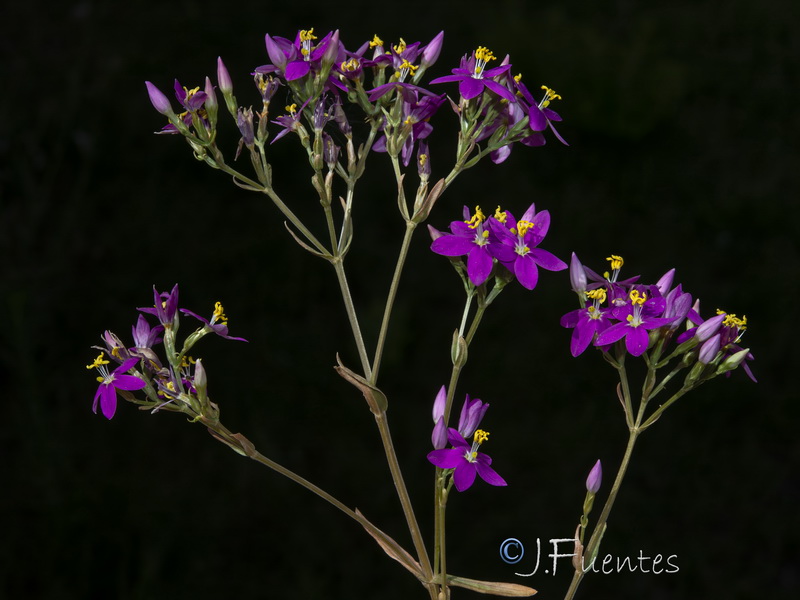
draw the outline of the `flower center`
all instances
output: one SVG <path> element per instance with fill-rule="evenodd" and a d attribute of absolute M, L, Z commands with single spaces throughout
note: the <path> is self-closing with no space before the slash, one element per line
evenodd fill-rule
<path fill-rule="evenodd" d="M 100 353 L 92 364 L 86 365 L 87 370 L 88 369 L 96 368 L 101 375 L 97 379 L 98 382 L 108 384 L 113 380 L 113 376 L 109 374 L 108 367 L 109 361 L 104 359 L 103 353 Z"/>
<path fill-rule="evenodd" d="M 395 72 L 395 76 L 399 82 L 404 82 L 406 77 L 410 72 L 412 77 L 419 67 L 412 64 L 406 59 L 403 59 L 403 61 Z"/>
<path fill-rule="evenodd" d="M 484 47 L 478 47 L 475 51 L 475 64 L 474 71 L 472 75 L 473 78 L 479 79 L 483 78 L 483 73 L 487 63 L 491 60 L 495 60 L 496 58 L 488 48 Z"/>
<path fill-rule="evenodd" d="M 637 327 L 642 324 L 643 320 L 641 315 L 644 303 L 646 302 L 647 298 L 646 294 L 642 293 L 635 289 L 632 289 L 629 295 L 632 307 L 632 314 L 627 317 L 630 327 Z"/>
<path fill-rule="evenodd" d="M 592 305 L 588 307 L 587 311 L 591 319 L 599 319 L 603 316 L 600 310 L 600 305 L 605 301 L 607 296 L 605 288 L 599 288 L 592 290 L 585 292 L 586 297 L 593 301 Z"/>
<path fill-rule="evenodd" d="M 483 430 L 479 429 L 474 432 L 472 447 L 465 453 L 465 458 L 470 462 L 476 462 L 477 458 L 478 450 L 481 444 L 488 440 L 490 433 Z"/>
<path fill-rule="evenodd" d="M 303 56 L 305 61 L 309 61 L 312 48 L 312 40 L 318 39 L 313 34 L 313 28 L 312 28 L 308 30 L 300 30 L 300 36 L 301 46 L 300 51 Z"/>

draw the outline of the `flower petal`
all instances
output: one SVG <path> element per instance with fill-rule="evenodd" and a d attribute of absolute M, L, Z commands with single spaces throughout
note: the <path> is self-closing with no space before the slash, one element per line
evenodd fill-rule
<path fill-rule="evenodd" d="M 116 390 L 111 384 L 101 384 L 101 390 L 100 405 L 103 415 L 110 420 L 115 414 L 117 402 Z"/>
<path fill-rule="evenodd" d="M 427 458 L 433 465 L 445 469 L 455 468 L 463 462 L 465 462 L 463 449 L 440 449 L 438 450 L 434 450 L 427 454 Z"/>
<path fill-rule="evenodd" d="M 471 487 L 474 482 L 476 475 L 476 464 L 464 460 L 456 469 L 453 475 L 453 481 L 457 490 L 462 492 Z"/>
<path fill-rule="evenodd" d="M 476 247 L 469 253 L 467 261 L 467 270 L 470 280 L 475 286 L 479 286 L 486 281 L 491 273 L 493 265 L 493 261 L 491 256 L 485 247 Z"/>

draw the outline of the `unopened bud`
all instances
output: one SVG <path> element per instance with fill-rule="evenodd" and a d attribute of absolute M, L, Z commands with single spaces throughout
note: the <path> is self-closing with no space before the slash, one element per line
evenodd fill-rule
<path fill-rule="evenodd" d="M 735 369 L 743 363 L 750 353 L 750 349 L 746 348 L 735 353 L 724 360 L 718 367 L 716 372 L 718 375 Z"/>
<path fill-rule="evenodd" d="M 454 366 L 461 367 L 467 362 L 468 354 L 468 347 L 465 339 L 459 334 L 458 329 L 454 333 L 451 348 L 451 359 Z"/>
<path fill-rule="evenodd" d="M 586 487 L 588 492 L 595 494 L 600 488 L 602 481 L 602 469 L 601 462 L 599 459 L 590 471 L 586 481 Z"/>

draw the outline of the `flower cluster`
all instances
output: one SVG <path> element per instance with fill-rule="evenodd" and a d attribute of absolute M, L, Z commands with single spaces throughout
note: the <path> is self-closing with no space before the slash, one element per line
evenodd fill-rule
<path fill-rule="evenodd" d="M 548 232 L 550 224 L 550 213 L 546 210 L 537 213 L 532 203 L 518 221 L 509 211 L 501 211 L 499 205 L 494 215 L 487 218 L 478 205 L 473 214 L 464 206 L 464 221 L 453 221 L 450 226 L 450 234 L 439 232 L 431 228 L 434 238 L 431 248 L 437 254 L 453 257 L 467 256 L 466 271 L 470 282 L 477 287 L 487 280 L 497 264 L 517 279 L 524 288 L 531 290 L 538 284 L 538 266 L 554 272 L 566 269 L 567 265 L 550 252 L 538 247 Z"/>
<path fill-rule="evenodd" d="M 201 359 L 193 359 L 188 353 L 195 343 L 210 332 L 229 340 L 247 341 L 242 338 L 230 336 L 222 306 L 218 301 L 211 318 L 207 319 L 188 310 L 178 308 L 178 285 L 169 292 L 159 292 L 154 288 L 154 306 L 138 308 L 141 313 L 132 329 L 133 344 L 127 347 L 116 334 L 106 330 L 101 337 L 105 345 L 94 347 L 102 351 L 87 369 L 97 368 L 99 386 L 94 398 L 93 411 L 100 407 L 104 416 L 111 420 L 116 411 L 118 393 L 128 400 L 155 411 L 163 409 L 187 413 L 196 418 L 217 418 L 217 408 L 207 397 L 207 378 Z M 203 324 L 186 338 L 180 351 L 176 351 L 176 335 L 180 322 L 180 313 L 188 314 Z M 147 399 L 137 399 L 129 392 L 143 390 Z M 153 315 L 159 324 L 152 326 L 144 315 Z M 108 367 L 112 360 L 119 365 L 111 372 Z"/>
<path fill-rule="evenodd" d="M 154 108 L 169 120 L 160 133 L 179 133 L 186 136 L 199 158 L 209 159 L 207 149 L 215 144 L 218 106 L 216 90 L 222 91 L 227 109 L 235 120 L 241 135 L 239 150 L 244 146 L 257 156 L 257 148 L 263 149 L 269 137 L 269 123 L 279 127 L 271 143 L 290 133 L 296 134 L 309 152 L 312 146 L 306 124 L 329 146 L 331 156 L 338 156 L 340 134 L 350 137 L 352 129 L 343 107 L 346 102 L 358 105 L 377 134 L 372 149 L 401 157 L 404 164 L 408 165 L 418 144 L 430 136 L 433 130 L 430 119 L 447 100 L 446 93 L 429 89 L 423 85 L 423 74 L 438 61 L 445 33 L 440 31 L 427 45 L 419 42 L 387 44 L 376 35 L 355 49 L 348 49 L 340 39 L 338 30 L 319 36 L 312 29 L 298 31 L 294 39 L 265 35 L 265 49 L 270 62 L 254 68 L 253 77 L 262 101 L 260 110 L 238 105 L 234 96 L 232 80 L 221 58 L 217 65 L 217 87 L 206 77 L 203 87 L 188 88 L 175 80 L 174 92 L 181 111 L 176 114 L 169 99 L 150 81 L 145 84 Z M 480 47 L 469 55 L 465 55 L 451 74 L 433 79 L 430 84 L 458 83 L 459 101 L 450 103 L 460 120 L 459 144 L 470 151 L 482 142 L 484 146 L 479 156 L 489 154 L 494 162 L 506 160 L 515 142 L 538 147 L 545 143 L 544 130 L 549 128 L 562 143 L 566 143 L 552 125 L 562 119 L 549 105 L 562 97 L 546 86 L 542 86 L 542 97 L 537 100 L 521 81 L 521 74 L 513 76 L 508 55 L 498 67 L 488 68 L 488 64 L 497 59 L 489 49 Z M 285 114 L 269 117 L 271 101 L 280 88 L 285 88 L 290 97 Z M 322 130 L 330 122 L 341 134 Z M 418 152 L 427 162 L 427 146 Z M 219 160 L 214 157 L 212 166 L 219 166 Z"/>
<path fill-rule="evenodd" d="M 434 402 L 433 416 L 435 424 L 432 440 L 435 449 L 428 454 L 427 459 L 434 465 L 443 469 L 452 469 L 452 481 L 458 491 L 464 491 L 473 485 L 477 475 L 492 486 L 507 486 L 506 481 L 491 467 L 492 461 L 491 457 L 479 451 L 480 446 L 488 440 L 489 433 L 478 428 L 490 405 L 478 399 L 472 399 L 467 395 L 460 414 L 458 428 L 446 428 L 444 418 L 446 391 L 443 385 Z M 473 438 L 472 443 L 467 442 L 467 438 Z M 449 443 L 452 447 L 448 449 L 444 447 Z"/>
<path fill-rule="evenodd" d="M 585 267 L 573 253 L 570 268 L 570 274 L 573 290 L 579 295 L 582 307 L 567 313 L 561 319 L 561 326 L 573 329 L 570 350 L 573 356 L 578 356 L 592 344 L 606 353 L 618 341 L 631 356 L 641 356 L 650 349 L 657 349 L 658 356 L 670 352 L 675 356 L 681 355 L 687 365 L 697 361 L 702 365 L 713 367 L 704 376 L 728 373 L 741 364 L 750 379 L 756 380 L 746 361 L 754 360 L 748 349 L 744 349 L 738 344 L 746 328 L 746 317 L 740 318 L 719 309 L 713 318 L 705 320 L 700 316 L 699 300 L 695 299 L 678 284 L 673 286 L 675 270 L 671 269 L 654 284 L 641 284 L 638 276 L 624 280 L 618 278 L 624 262 L 621 256 L 613 255 L 609 256 L 610 270 L 601 275 Z M 683 324 L 685 331 L 678 331 Z"/>

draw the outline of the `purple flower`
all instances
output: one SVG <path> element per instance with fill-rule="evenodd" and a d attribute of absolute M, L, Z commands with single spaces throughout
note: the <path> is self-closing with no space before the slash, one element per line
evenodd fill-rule
<path fill-rule="evenodd" d="M 266 48 L 273 65 L 259 67 L 256 71 L 261 73 L 276 72 L 281 72 L 287 81 L 291 81 L 302 78 L 311 71 L 312 65 L 318 69 L 323 58 L 327 57 L 328 46 L 332 44 L 338 46 L 338 35 L 333 40 L 333 32 L 329 32 L 316 46 L 312 42 L 318 38 L 313 33 L 313 29 L 298 31 L 294 42 L 281 37 L 272 38 L 268 33 L 265 37 Z"/>
<path fill-rule="evenodd" d="M 563 328 L 574 328 L 570 344 L 570 351 L 573 357 L 576 357 L 585 351 L 596 335 L 611 327 L 610 309 L 599 307 L 606 299 L 606 288 L 599 288 L 584 292 L 588 301 L 586 307 L 569 312 L 562 317 L 560 323 Z"/>
<path fill-rule="evenodd" d="M 153 286 L 154 300 L 154 307 L 141 307 L 137 309 L 144 313 L 156 315 L 161 325 L 165 328 L 172 327 L 173 321 L 175 320 L 178 308 L 178 283 L 173 288 L 170 293 L 164 292 L 160 293 Z"/>
<path fill-rule="evenodd" d="M 452 70 L 452 75 L 445 76 L 433 79 L 430 84 L 459 81 L 459 91 L 462 98 L 468 100 L 477 97 L 487 88 L 510 102 L 515 102 L 515 95 L 504 86 L 491 78 L 506 74 L 510 69 L 512 65 L 506 64 L 487 70 L 486 66 L 489 61 L 497 59 L 486 47 L 478 47 L 469 58 L 463 57 L 461 61 L 461 66 Z"/>
<path fill-rule="evenodd" d="M 162 341 L 159 335 L 163 332 L 164 328 L 160 325 L 151 328 L 146 319 L 140 314 L 138 317 L 136 325 L 132 326 L 132 334 L 134 345 L 137 349 L 146 348 L 151 348 L 153 345 Z"/>
<path fill-rule="evenodd" d="M 639 356 L 646 351 L 649 343 L 648 331 L 671 323 L 675 318 L 661 318 L 653 316 L 664 312 L 665 300 L 660 297 L 648 299 L 647 294 L 641 292 L 637 289 L 632 289 L 629 293 L 629 302 L 612 309 L 613 316 L 621 321 L 600 332 L 595 341 L 595 346 L 606 346 L 624 338 L 628 352 L 633 356 Z"/>
<path fill-rule="evenodd" d="M 536 247 L 544 238 L 549 228 L 550 216 L 548 211 L 535 212 L 535 207 L 532 203 L 520 220 L 516 221 L 511 213 L 498 211 L 495 218 L 490 221 L 490 226 L 500 243 L 492 246 L 490 252 L 508 268 L 525 288 L 531 290 L 535 288 L 538 282 L 538 272 L 537 265 L 552 271 L 559 271 L 567 268 L 566 264 L 551 253 Z"/>
<path fill-rule="evenodd" d="M 598 460 L 587 477 L 586 484 L 587 491 L 591 493 L 596 494 L 600 487 L 602 482 L 602 470 L 601 461 Z"/>
<path fill-rule="evenodd" d="M 117 403 L 117 389 L 130 391 L 142 389 L 146 386 L 146 382 L 135 376 L 124 374 L 138 362 L 139 358 L 133 357 L 126 360 L 113 371 L 109 373 L 108 368 L 109 361 L 104 359 L 102 352 L 91 365 L 87 365 L 87 369 L 96 368 L 100 374 L 98 378 L 100 384 L 95 395 L 92 410 L 96 415 L 99 402 L 103 415 L 110 420 L 115 414 Z"/>
<path fill-rule="evenodd" d="M 429 462 L 442 469 L 454 469 L 453 481 L 457 490 L 463 492 L 473 484 L 477 474 L 490 485 L 499 486 L 507 486 L 506 482 L 491 466 L 492 460 L 488 455 L 478 452 L 480 445 L 488 439 L 489 433 L 482 430 L 475 431 L 471 446 L 458 431 L 450 428 L 448 432 L 448 440 L 454 448 L 434 450 L 427 455 Z"/>
<path fill-rule="evenodd" d="M 203 322 L 208 330 L 226 339 L 240 341 L 248 341 L 245 339 L 228 335 L 228 320 L 224 313 L 224 308 L 220 302 L 216 302 L 214 311 L 210 321 L 187 309 L 179 309 L 185 314 L 187 314 Z"/>
<path fill-rule="evenodd" d="M 465 221 L 453 221 L 450 226 L 452 234 L 444 234 L 432 242 L 431 250 L 437 254 L 454 257 L 467 255 L 467 271 L 469 278 L 473 285 L 478 286 L 485 282 L 491 273 L 493 265 L 493 257 L 489 251 L 490 237 L 490 231 L 484 224 L 486 218 L 479 206 L 476 206 L 476 213 L 470 218 L 468 208 L 464 206 L 464 213 Z"/>

